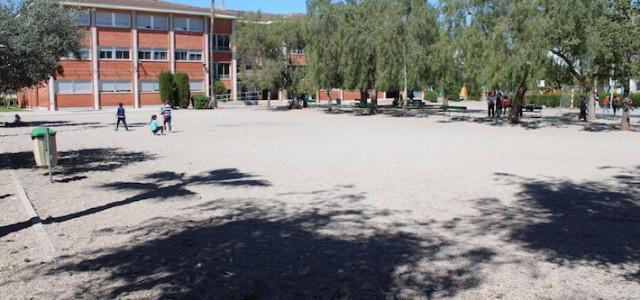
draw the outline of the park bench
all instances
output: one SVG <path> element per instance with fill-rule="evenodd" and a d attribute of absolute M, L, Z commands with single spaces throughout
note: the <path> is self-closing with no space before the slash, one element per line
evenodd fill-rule
<path fill-rule="evenodd" d="M 422 100 L 418 99 L 412 99 L 414 100 L 410 100 L 408 104 L 409 106 L 409 108 L 417 108 L 419 109 L 424 107 L 425 105 L 425 104 Z"/>
<path fill-rule="evenodd" d="M 466 106 L 458 106 L 446 105 L 442 105 L 441 107 L 444 112 L 447 112 L 451 117 L 451 113 L 456 113 L 456 112 L 460 113 L 464 116 L 466 115 L 470 116 L 470 115 Z"/>
<path fill-rule="evenodd" d="M 355 104 L 354 104 L 356 108 L 368 108 L 368 104 L 365 99 L 365 101 L 364 101 L 361 99 L 355 99 Z"/>
<path fill-rule="evenodd" d="M 542 117 L 542 106 L 530 104 L 523 106 L 522 110 L 522 114 L 527 113 L 531 113 L 535 114 L 540 117 Z"/>

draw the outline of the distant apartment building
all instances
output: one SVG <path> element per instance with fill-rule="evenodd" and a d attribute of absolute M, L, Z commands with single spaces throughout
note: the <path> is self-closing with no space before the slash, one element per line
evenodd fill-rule
<path fill-rule="evenodd" d="M 70 56 L 61 59 L 62 74 L 54 76 L 42 85 L 24 90 L 19 93 L 19 101 L 29 107 L 53 110 L 72 107 L 82 107 L 98 109 L 122 103 L 127 106 L 140 107 L 160 104 L 158 76 L 161 71 L 182 72 L 189 74 L 191 94 L 209 94 L 210 75 L 224 83 L 232 99 L 237 99 L 237 61 L 230 43 L 238 13 L 234 11 L 217 10 L 213 30 L 210 25 L 210 9 L 153 0 L 77 0 L 60 2 L 76 16 L 77 24 L 85 34 L 81 58 Z"/>

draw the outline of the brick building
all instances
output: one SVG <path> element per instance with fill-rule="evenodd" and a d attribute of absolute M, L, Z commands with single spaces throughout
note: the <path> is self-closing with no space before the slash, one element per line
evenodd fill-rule
<path fill-rule="evenodd" d="M 77 24 L 85 33 L 81 59 L 70 56 L 61 59 L 62 74 L 52 77 L 42 85 L 23 90 L 18 94 L 20 103 L 28 107 L 52 110 L 73 107 L 82 107 L 98 109 L 123 103 L 127 106 L 140 107 L 161 104 L 158 89 L 158 74 L 162 71 L 183 72 L 189 74 L 191 93 L 209 95 L 210 75 L 224 82 L 233 100 L 237 98 L 237 61 L 230 45 L 230 39 L 238 13 L 234 11 L 216 10 L 213 33 L 210 27 L 210 12 L 208 8 L 195 7 L 154 0 L 77 0 L 73 1 L 60 1 L 76 16 Z"/>

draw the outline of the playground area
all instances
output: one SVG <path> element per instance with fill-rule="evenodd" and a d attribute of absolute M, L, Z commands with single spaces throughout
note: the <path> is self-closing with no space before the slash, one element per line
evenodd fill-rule
<path fill-rule="evenodd" d="M 0 129 L 0 294 L 5 299 L 437 299 L 640 299 L 640 116 L 634 111 L 632 131 L 619 132 L 620 119 L 602 115 L 596 123 L 579 122 L 575 110 L 546 109 L 539 115 L 525 115 L 522 125 L 512 126 L 505 120 L 487 119 L 485 103 L 469 101 L 457 104 L 468 107 L 468 114 L 382 108 L 379 115 L 364 114 L 350 104 L 331 112 L 315 107 L 299 110 L 266 110 L 264 104 L 249 106 L 223 103 L 218 110 L 173 110 L 173 132 L 156 136 L 149 131 L 150 110 L 127 110 L 128 131 L 115 131 L 115 111 L 20 112 L 24 123 L 56 129 L 59 158 L 50 184 L 46 169 L 34 169 L 30 126 Z M 14 113 L 1 113 L 0 122 L 11 121 Z M 38 216 L 29 215 L 29 204 Z"/>

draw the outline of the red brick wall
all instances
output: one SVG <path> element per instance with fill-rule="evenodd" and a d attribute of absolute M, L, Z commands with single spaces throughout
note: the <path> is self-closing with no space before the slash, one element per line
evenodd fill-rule
<path fill-rule="evenodd" d="M 40 86 L 37 86 L 37 96 L 38 102 L 40 107 L 45 107 L 45 108 L 49 107 L 49 94 L 48 85 L 44 84 Z"/>
<path fill-rule="evenodd" d="M 232 60 L 232 53 L 230 52 L 214 52 L 213 57 L 215 62 L 231 62 Z"/>
<path fill-rule="evenodd" d="M 157 80 L 160 72 L 165 71 L 170 71 L 170 62 L 155 62 L 146 61 L 140 62 L 139 71 L 139 76 L 141 80 Z"/>
<path fill-rule="evenodd" d="M 98 42 L 98 46 L 105 46 L 124 47 L 131 48 L 132 42 L 132 38 L 131 29 L 105 28 L 97 27 Z"/>
<path fill-rule="evenodd" d="M 304 54 L 290 54 L 290 57 L 289 55 L 292 64 L 301 65 L 306 65 L 306 58 Z"/>
<path fill-rule="evenodd" d="M 232 86 L 232 81 L 230 80 L 221 80 L 223 84 L 224 84 L 227 89 L 228 90 L 232 90 L 233 84 Z"/>
<path fill-rule="evenodd" d="M 167 31 L 162 31 L 146 30 L 138 29 L 138 48 L 158 48 L 169 49 L 170 45 L 170 36 Z"/>
<path fill-rule="evenodd" d="M 341 93 L 340 90 L 332 90 L 331 93 L 331 99 L 335 101 L 337 98 L 341 97 Z M 328 100 L 327 91 L 325 90 L 320 90 L 319 96 L 319 100 Z"/>
<path fill-rule="evenodd" d="M 188 74 L 190 79 L 203 79 L 204 77 L 204 67 L 202 62 L 176 62 L 176 72 L 181 72 L 186 73 Z"/>
<path fill-rule="evenodd" d="M 141 106 L 150 106 L 159 105 L 163 102 L 161 102 L 159 93 L 141 93 L 140 96 L 140 102 Z"/>
<path fill-rule="evenodd" d="M 56 80 L 70 80 L 77 79 L 92 80 L 92 61 L 67 60 L 63 60 L 59 62 L 62 67 L 63 73 L 56 76 Z"/>
<path fill-rule="evenodd" d="M 101 106 L 116 106 L 121 103 L 126 106 L 130 106 L 134 105 L 134 98 L 133 93 L 100 93 L 100 102 Z"/>
<path fill-rule="evenodd" d="M 225 34 L 232 34 L 232 27 L 233 21 L 229 19 L 215 19 L 214 24 L 214 33 Z"/>
<path fill-rule="evenodd" d="M 204 47 L 204 33 L 200 32 L 200 33 L 176 32 L 175 33 L 175 49 L 183 49 L 202 50 Z"/>
<path fill-rule="evenodd" d="M 118 80 L 132 80 L 133 76 L 133 67 L 131 61 L 117 61 L 101 60 L 98 62 L 99 72 L 99 79 Z"/>
<path fill-rule="evenodd" d="M 94 103 L 93 102 L 93 94 L 58 94 L 56 97 L 57 107 L 92 107 Z"/>

